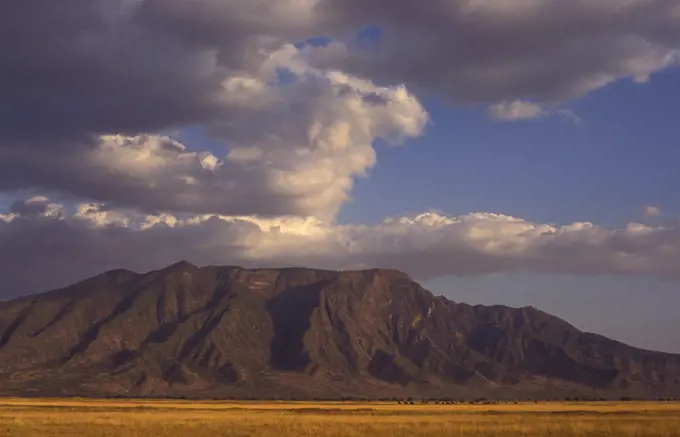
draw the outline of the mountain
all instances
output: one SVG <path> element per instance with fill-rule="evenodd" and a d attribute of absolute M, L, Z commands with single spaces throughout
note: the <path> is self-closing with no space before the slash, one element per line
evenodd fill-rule
<path fill-rule="evenodd" d="M 477 397 L 516 398 L 582 396 L 680 397 L 680 356 L 636 349 L 598 335 L 581 332 L 564 321 L 533 308 L 469 306 L 434 296 L 402 272 L 381 269 L 339 272 L 298 268 L 249 270 L 237 267 L 197 267 L 185 262 L 143 275 L 123 270 L 111 271 L 57 291 L 0 303 L 0 395 L 167 396 L 258 398 L 416 397 L 461 398 Z"/>

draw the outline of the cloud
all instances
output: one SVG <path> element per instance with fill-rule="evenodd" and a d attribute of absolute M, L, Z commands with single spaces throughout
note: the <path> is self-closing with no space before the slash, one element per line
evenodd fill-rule
<path fill-rule="evenodd" d="M 318 14 L 337 26 L 355 27 L 369 25 L 382 29 L 382 36 L 378 42 L 368 46 L 347 41 L 345 50 L 335 48 L 332 56 L 327 49 L 320 49 L 319 62 L 337 65 L 380 81 L 396 82 L 446 93 L 453 102 L 490 103 L 528 99 L 547 102 L 575 99 L 620 79 L 629 78 L 637 82 L 646 82 L 653 73 L 678 65 L 680 42 L 680 4 L 674 0 L 571 1 L 533 0 L 506 1 L 502 0 L 437 0 L 418 2 L 407 0 L 327 0 L 318 6 Z"/>
<path fill-rule="evenodd" d="M 385 267 L 404 270 L 419 280 L 452 275 L 470 276 L 502 272 L 527 272 L 560 274 L 646 276 L 664 278 L 680 278 L 680 221 L 654 227 L 634 223 L 620 229 L 609 229 L 590 223 L 574 223 L 562 226 L 538 223 L 498 214 L 480 213 L 454 217 L 433 213 L 389 219 L 373 226 L 355 225 L 332 225 L 316 219 L 293 217 L 262 219 L 208 215 L 192 216 L 151 216 L 129 211 L 107 211 L 99 205 L 88 204 L 62 208 L 62 215 L 17 214 L 6 220 L 0 220 L 0 289 L 5 297 L 40 291 L 74 282 L 87 276 L 120 267 L 141 271 L 164 267 L 183 258 L 200 265 L 243 265 L 247 267 L 305 266 L 338 269 Z"/>
<path fill-rule="evenodd" d="M 560 108 L 547 108 L 539 104 L 532 102 L 519 100 L 513 101 L 506 101 L 492 105 L 488 108 L 488 115 L 493 119 L 501 121 L 513 121 L 532 120 L 544 118 L 552 116 L 556 116 L 578 125 L 582 124 L 583 120 L 572 111 L 568 109 Z"/>
<path fill-rule="evenodd" d="M 410 0 L 282 0 L 274 1 L 208 0 L 74 0 L 35 6 L 30 2 L 1 2 L 0 26 L 5 33 L 0 45 L 6 67 L 0 73 L 0 136 L 23 140 L 38 136 L 50 145 L 59 140 L 93 134 L 133 135 L 180 128 L 187 125 L 247 116 L 247 97 L 223 85 L 231 80 L 256 75 L 280 47 L 321 35 L 332 35 L 336 43 L 319 50 L 307 50 L 319 64 L 374 80 L 422 87 L 446 93 L 453 101 L 496 102 L 522 100 L 552 101 L 578 97 L 623 77 L 643 82 L 653 73 L 678 64 L 680 41 L 680 5 L 674 0 L 571 1 L 537 0 L 506 1 L 438 0 L 417 3 Z M 383 29 L 381 40 L 370 47 L 358 46 L 347 37 L 368 25 Z"/>
<path fill-rule="evenodd" d="M 253 74 L 269 57 L 269 53 L 289 41 L 305 37 L 311 30 L 307 18 L 312 2 L 303 0 L 264 2 L 207 0 L 72 0 L 67 2 L 46 2 L 38 7 L 32 2 L 3 2 L 0 6 L 0 28 L 4 29 L 0 47 L 5 65 L 0 74 L 0 130 L 3 136 L 23 139 L 30 137 L 53 139 L 57 136 L 70 138 L 78 134 L 132 134 L 157 131 L 227 117 L 242 110 L 225 97 L 224 81 L 235 76 Z"/>
<path fill-rule="evenodd" d="M 225 99 L 243 107 L 243 112 L 205 124 L 212 135 L 230 144 L 230 151 L 221 157 L 207 151 L 193 151 L 169 137 L 156 134 L 134 135 L 101 135 L 80 143 L 72 142 L 66 147 L 0 147 L 0 189 L 39 189 L 63 193 L 119 207 L 134 207 L 148 212 L 171 211 L 233 215 L 311 215 L 331 219 L 348 197 L 355 177 L 362 176 L 375 162 L 374 142 L 380 137 L 393 145 L 421 134 L 429 117 L 416 98 L 402 87 L 379 87 L 370 82 L 336 71 L 323 71 L 310 68 L 294 46 L 284 46 L 273 53 L 258 71 L 249 75 L 229 77 L 223 84 Z M 282 84 L 270 82 L 276 70 L 284 67 L 296 78 L 292 83 Z"/>
<path fill-rule="evenodd" d="M 10 216 L 20 216 L 29 217 L 33 216 L 54 217 L 60 217 L 63 212 L 63 208 L 60 204 L 52 203 L 46 196 L 35 196 L 24 201 L 16 201 L 12 203 L 9 212 Z"/>
<path fill-rule="evenodd" d="M 491 104 L 490 114 L 501 119 L 526 119 L 555 115 L 578 121 L 574 114 L 551 104 L 557 100 L 576 98 L 623 77 L 643 81 L 655 72 L 677 64 L 680 41 L 680 6 L 673 0 L 627 0 L 620 2 L 525 0 L 513 2 L 468 0 L 415 2 L 403 0 L 282 0 L 278 1 L 204 0 L 75 0 L 34 6 L 30 1 L 0 3 L 1 49 L 6 67 L 0 71 L 0 192 L 28 189 L 71 196 L 78 201 L 102 202 L 113 208 L 137 208 L 146 212 L 183 212 L 234 215 L 313 215 L 330 220 L 350 195 L 353 182 L 375 163 L 374 140 L 382 138 L 396 143 L 421 135 L 428 115 L 408 88 L 442 91 L 454 102 L 472 101 Z M 200 125 L 224 150 L 206 150 L 168 138 L 168 133 L 190 126 Z M 368 47 L 348 37 L 369 24 L 383 30 L 381 39 Z M 320 35 L 331 36 L 331 43 L 323 47 L 295 44 Z"/>
<path fill-rule="evenodd" d="M 146 212 L 178 212 L 261 215 L 313 215 L 331 220 L 348 196 L 354 180 L 375 164 L 374 142 L 379 138 L 393 144 L 421 134 L 428 116 L 416 98 L 402 86 L 379 87 L 369 81 L 334 70 L 313 69 L 291 43 L 316 34 L 312 11 L 315 0 L 290 0 L 278 2 L 157 0 L 74 0 L 62 4 L 50 3 L 37 7 L 29 2 L 3 2 L 0 6 L 0 26 L 4 32 L 0 47 L 6 68 L 0 70 L 0 191 L 31 190 L 68 196 L 77 201 L 103 202 L 112 208 L 137 208 Z M 179 143 L 166 134 L 196 124 L 205 128 L 210 138 L 223 145 L 222 152 Z M 278 71 L 287 71 L 295 78 L 288 83 L 277 79 Z"/>
<path fill-rule="evenodd" d="M 648 218 L 657 218 L 661 216 L 662 215 L 662 211 L 659 207 L 653 206 L 647 206 L 643 207 L 643 215 Z"/>
<path fill-rule="evenodd" d="M 489 116 L 494 119 L 506 121 L 527 120 L 541 118 L 548 116 L 549 112 L 545 110 L 538 104 L 525 101 L 517 100 L 512 102 L 502 102 L 489 107 Z"/>

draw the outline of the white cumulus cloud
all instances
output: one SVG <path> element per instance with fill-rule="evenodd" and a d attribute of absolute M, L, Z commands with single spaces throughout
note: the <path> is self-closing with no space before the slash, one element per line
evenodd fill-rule
<path fill-rule="evenodd" d="M 513 121 L 516 120 L 525 120 L 541 118 L 548 116 L 549 112 L 545 110 L 538 104 L 525 101 L 518 100 L 510 102 L 503 102 L 490 106 L 489 111 L 489 115 L 493 118 L 499 120 Z"/>
<path fill-rule="evenodd" d="M 661 216 L 662 215 L 662 211 L 659 207 L 655 206 L 648 205 L 648 206 L 643 207 L 643 213 L 645 217 L 652 218 L 656 218 Z"/>
<path fill-rule="evenodd" d="M 491 105 L 488 109 L 488 115 L 493 119 L 503 121 L 513 121 L 532 120 L 555 116 L 571 122 L 577 125 L 583 124 L 583 120 L 572 111 L 568 109 L 562 108 L 549 107 L 533 102 L 518 100 L 513 101 L 506 101 Z"/>
<path fill-rule="evenodd" d="M 123 267 L 138 271 L 160 268 L 182 259 L 201 265 L 242 265 L 248 267 L 304 266 L 337 269 L 380 267 L 401 269 L 420 280 L 453 275 L 469 276 L 505 272 L 529 272 L 559 274 L 645 276 L 663 278 L 680 278 L 680 222 L 671 222 L 659 227 L 633 223 L 619 229 L 612 229 L 585 222 L 561 225 L 537 223 L 500 214 L 478 213 L 453 217 L 434 212 L 389 219 L 373 226 L 357 225 L 334 225 L 314 218 L 284 217 L 272 219 L 210 215 L 146 215 L 131 211 L 111 211 L 100 205 L 87 204 L 70 207 L 60 205 L 61 215 L 16 214 L 0 223 L 0 289 L 5 297 L 54 288 L 106 270 Z M 25 273 L 39 271 L 39 276 Z"/>

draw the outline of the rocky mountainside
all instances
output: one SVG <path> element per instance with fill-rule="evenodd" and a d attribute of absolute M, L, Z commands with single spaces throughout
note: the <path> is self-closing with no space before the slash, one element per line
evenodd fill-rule
<path fill-rule="evenodd" d="M 458 398 L 480 397 L 515 398 L 581 396 L 613 396 L 657 397 L 680 396 L 680 356 L 636 349 L 597 335 L 581 332 L 564 321 L 532 308 L 483 307 L 459 304 L 431 294 L 401 272 L 386 270 L 340 272 L 303 269 L 272 269 L 248 270 L 236 267 L 197 267 L 184 262 L 143 275 L 127 271 L 111 271 L 60 290 L 0 304 L 0 395 L 159 396 L 305 398 L 420 396 Z"/>

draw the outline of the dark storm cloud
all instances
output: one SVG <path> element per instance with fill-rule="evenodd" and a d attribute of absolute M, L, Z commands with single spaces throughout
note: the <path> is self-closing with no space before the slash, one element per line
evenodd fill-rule
<path fill-rule="evenodd" d="M 0 100 L 4 106 L 3 115 L 0 119 L 0 133 L 3 137 L 24 140 L 33 137 L 52 140 L 84 133 L 153 131 L 203 120 L 219 113 L 220 107 L 214 100 L 220 77 L 210 53 L 201 48 L 188 48 L 172 38 L 162 38 L 150 32 L 134 20 L 138 2 L 119 0 L 70 0 L 53 2 L 30 0 L 19 1 L 11 0 L 0 3 L 0 51 L 4 54 L 0 63 Z"/>
<path fill-rule="evenodd" d="M 331 64 L 390 82 L 403 82 L 445 93 L 455 101 L 494 102 L 508 99 L 535 98 L 546 100 L 557 100 L 577 97 L 623 77 L 632 77 L 642 81 L 650 74 L 677 62 L 680 45 L 680 4 L 675 0 L 515 0 L 440 0 L 424 1 L 402 0 L 326 0 L 319 7 L 319 14 L 331 22 L 380 26 L 383 30 L 383 40 L 363 53 L 352 53 Z"/>
<path fill-rule="evenodd" d="M 231 0 L 67 0 L 61 1 L 9 0 L 0 3 L 0 52 L 0 136 L 24 139 L 35 135 L 64 137 L 78 133 L 122 133 L 151 132 L 229 117 L 231 108 L 223 99 L 222 81 L 233 71 L 253 71 L 267 58 L 266 50 L 326 32 L 340 37 L 369 23 L 384 27 L 384 40 L 365 56 L 352 52 L 348 59 L 338 60 L 336 66 L 395 83 L 405 82 L 448 93 L 454 100 L 489 101 L 533 97 L 545 99 L 573 98 L 621 77 L 636 76 L 639 80 L 673 62 L 680 43 L 680 6 L 676 0 L 559 1 L 555 0 L 482 1 L 476 0 L 436 0 L 421 2 L 410 0 L 324 0 L 317 2 L 306 0 L 249 1 Z"/>
<path fill-rule="evenodd" d="M 207 0 L 73 0 L 53 1 L 31 0 L 9 0 L 0 3 L 0 50 L 3 54 L 0 67 L 0 135 L 23 139 L 34 136 L 63 136 L 75 133 L 125 133 L 150 132 L 228 117 L 230 108 L 223 99 L 222 81 L 232 72 L 257 68 L 268 56 L 260 50 L 265 47 L 277 49 L 288 38 L 304 35 L 309 23 L 298 19 L 299 8 L 292 2 L 273 3 Z"/>

